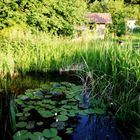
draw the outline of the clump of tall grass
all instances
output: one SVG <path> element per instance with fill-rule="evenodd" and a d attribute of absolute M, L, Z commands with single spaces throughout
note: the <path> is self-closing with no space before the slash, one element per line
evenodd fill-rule
<path fill-rule="evenodd" d="M 70 65 L 77 63 L 82 63 L 82 59 L 81 55 L 84 57 L 88 64 L 93 70 L 97 72 L 110 74 L 115 76 L 117 73 L 123 69 L 135 69 L 134 67 L 138 67 L 137 59 L 139 59 L 139 56 L 134 56 L 133 52 L 131 48 L 131 45 L 126 47 L 122 48 L 118 47 L 113 41 L 107 40 L 103 41 L 97 40 L 86 42 L 84 40 L 80 41 L 74 41 L 68 37 L 68 39 L 60 37 L 52 37 L 45 33 L 41 32 L 33 34 L 27 32 L 20 37 L 15 38 L 11 38 L 8 40 L 1 39 L 0 52 L 1 50 L 0 57 L 1 60 L 0 65 L 0 73 L 4 75 L 8 73 L 11 75 L 16 72 L 20 71 L 24 73 L 31 71 L 40 71 L 59 70 L 60 68 L 64 68 Z"/>
<path fill-rule="evenodd" d="M 90 72 L 91 77 L 89 83 L 92 92 L 92 96 L 104 100 L 114 115 L 125 123 L 126 122 L 133 120 L 134 117 L 138 118 L 140 114 L 139 107 L 139 101 L 140 103 L 139 96 L 139 76 L 137 75 L 137 71 L 139 68 L 139 62 L 136 60 L 139 58 L 138 53 L 139 49 L 138 51 L 133 50 L 131 46 L 124 48 L 123 48 L 119 46 L 114 46 L 114 48 L 102 47 L 104 46 L 99 46 L 96 48 L 95 43 L 94 48 L 94 54 L 90 49 L 89 51 L 88 49 L 86 53 L 82 53 L 82 57 L 87 67 L 85 68 L 84 75 L 88 76 Z M 86 80 L 82 80 L 85 82 L 86 86 L 87 84 Z M 79 77 L 85 77 L 83 76 L 79 75 L 81 76 Z"/>
<path fill-rule="evenodd" d="M 76 47 L 72 41 L 66 40 L 62 38 L 52 37 L 51 37 L 46 34 L 42 33 L 42 35 L 40 32 L 40 35 L 32 35 L 18 40 L 11 40 L 9 41 L 5 40 L 1 40 L 0 51 L 1 49 L 0 58 L 1 59 L 0 66 L 0 71 L 1 75 L 5 75 L 7 73 L 11 74 L 20 71 L 24 73 L 28 72 L 29 71 L 45 71 L 58 69 L 61 67 L 66 67 L 64 66 L 68 63 L 69 64 L 73 63 L 73 59 L 75 55 L 76 51 Z"/>

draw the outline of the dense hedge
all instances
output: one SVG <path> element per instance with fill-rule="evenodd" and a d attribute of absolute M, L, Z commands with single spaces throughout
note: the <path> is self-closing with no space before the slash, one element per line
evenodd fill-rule
<path fill-rule="evenodd" d="M 14 27 L 20 26 L 21 29 L 27 28 L 28 29 L 43 31 L 59 35 L 72 35 L 74 32 L 74 26 L 83 22 L 87 9 L 86 7 L 88 6 L 88 12 L 107 12 L 111 13 L 113 21 L 113 23 L 110 27 L 110 30 L 118 35 L 125 34 L 126 29 L 125 27 L 126 19 L 129 18 L 135 18 L 139 20 L 140 20 L 139 10 L 139 5 L 135 5 L 127 4 L 122 0 L 97 0 L 93 1 L 85 0 L 1 0 L 0 3 L 0 30 L 5 28 Z M 138 0 L 134 0 L 132 1 L 136 1 Z"/>
<path fill-rule="evenodd" d="M 85 0 L 2 0 L 4 1 L 0 1 L 0 29 L 7 27 L 15 26 L 15 25 L 19 24 L 22 26 L 28 26 L 34 29 L 35 28 L 42 31 L 48 31 L 54 34 L 58 34 L 69 35 L 73 33 L 73 25 L 81 22 L 86 8 L 86 2 L 83 1 Z"/>

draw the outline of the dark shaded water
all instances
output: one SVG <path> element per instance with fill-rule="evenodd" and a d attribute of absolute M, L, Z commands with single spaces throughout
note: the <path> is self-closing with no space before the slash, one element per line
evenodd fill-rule
<path fill-rule="evenodd" d="M 35 88 L 40 87 L 40 85 L 44 84 L 51 81 L 60 82 L 65 81 L 72 82 L 77 84 L 81 83 L 77 77 L 76 77 L 72 74 L 71 76 L 64 74 L 59 75 L 58 73 L 53 73 L 48 75 L 42 74 L 36 75 L 34 74 L 26 76 L 16 77 L 13 79 L 4 79 L 6 80 L 1 82 L 1 87 L 4 91 L 5 92 L 1 92 L 1 104 L 2 112 L 0 126 L 0 140 L 8 140 L 12 139 L 12 129 L 10 124 L 9 113 L 9 106 L 10 96 L 14 94 L 15 95 L 24 93 L 25 90 L 31 88 Z M 120 129 L 117 122 L 115 118 L 111 118 L 107 116 L 102 116 L 88 115 L 84 116 L 80 115 L 82 116 L 78 116 L 78 123 L 76 122 L 70 124 L 71 126 L 75 128 L 73 134 L 68 136 L 69 135 L 63 135 L 63 130 L 61 133 L 60 131 L 60 136 L 65 140 L 129 140 L 131 139 L 125 137 L 120 131 L 117 131 Z"/>
<path fill-rule="evenodd" d="M 89 115 L 87 116 L 80 116 L 80 122 L 76 129 L 74 133 L 73 132 L 72 140 L 79 140 L 77 139 L 82 140 L 126 140 L 127 138 L 121 134 L 119 132 L 117 129 L 117 124 L 115 119 L 113 118 L 111 118 L 107 116 L 102 116 L 98 117 L 93 115 Z"/>

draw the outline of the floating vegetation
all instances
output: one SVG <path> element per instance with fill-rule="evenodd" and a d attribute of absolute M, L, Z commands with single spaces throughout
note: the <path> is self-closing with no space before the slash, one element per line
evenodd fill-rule
<path fill-rule="evenodd" d="M 46 139 L 46 138 L 50 140 L 60 140 L 62 139 L 60 135 L 61 131 L 65 132 L 66 135 L 70 135 L 74 132 L 74 127 L 71 127 L 70 120 L 75 119 L 78 121 L 77 115 L 101 114 L 105 114 L 105 105 L 99 101 L 100 104 L 97 104 L 97 102 L 92 100 L 96 100 L 95 98 L 91 98 L 91 104 L 89 108 L 81 108 L 79 105 L 81 97 L 82 90 L 82 86 L 73 84 L 71 83 L 63 82 L 61 83 L 50 83 L 49 87 L 48 85 L 47 85 L 37 89 L 30 89 L 26 90 L 25 94 L 17 96 L 16 100 L 15 98 L 17 109 L 16 117 L 17 121 L 16 128 L 17 128 L 15 133 L 13 137 L 14 139 L 15 140 L 20 139 L 21 136 L 23 140 L 24 139 L 36 139 Z M 41 132 L 35 132 L 39 130 Z"/>
<path fill-rule="evenodd" d="M 67 125 L 67 123 L 62 121 L 58 121 L 54 122 L 49 126 L 57 128 L 57 130 L 63 130 Z"/>
<path fill-rule="evenodd" d="M 16 127 L 22 128 L 27 126 L 27 123 L 25 122 L 18 122 L 16 125 Z"/>
<path fill-rule="evenodd" d="M 67 128 L 66 131 L 67 134 L 71 134 L 73 132 L 73 128 Z"/>

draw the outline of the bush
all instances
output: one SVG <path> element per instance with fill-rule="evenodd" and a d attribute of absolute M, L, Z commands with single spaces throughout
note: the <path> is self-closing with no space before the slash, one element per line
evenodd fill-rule
<path fill-rule="evenodd" d="M 71 35 L 73 32 L 73 25 L 82 22 L 83 15 L 85 12 L 86 6 L 86 2 L 79 0 L 71 0 L 69 1 L 61 0 L 15 0 L 9 0 L 8 2 L 4 1 L 0 1 L 0 29 L 3 29 L 7 27 L 11 27 L 16 25 L 17 24 L 25 24 L 33 29 L 34 28 L 40 31 L 48 31 L 54 34 Z"/>

